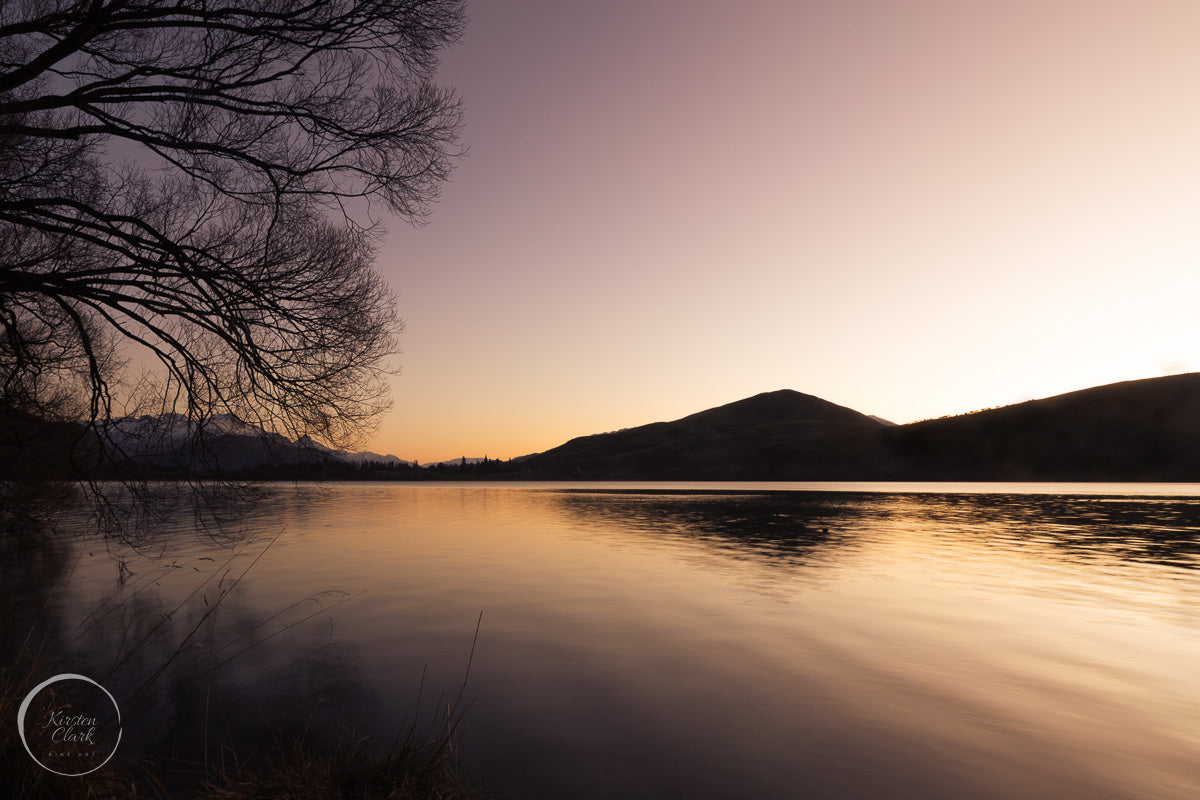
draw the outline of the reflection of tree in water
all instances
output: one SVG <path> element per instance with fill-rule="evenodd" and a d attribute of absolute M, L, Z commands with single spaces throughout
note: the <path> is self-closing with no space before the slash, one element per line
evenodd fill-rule
<path fill-rule="evenodd" d="M 5 664 L 13 663 L 15 648 L 19 647 L 29 631 L 36 627 L 41 610 L 50 602 L 56 588 L 67 576 L 73 553 L 72 542 L 44 530 L 39 536 L 0 537 L 0 605 L 0 652 Z"/>
<path fill-rule="evenodd" d="M 939 529 L 966 530 L 1009 546 L 1031 543 L 1052 546 L 1064 560 L 1084 562 L 1100 558 L 1200 569 L 1200 499 L 1189 497 L 1130 497 L 1087 495 L 972 494 L 920 494 L 902 496 L 905 512 Z"/>
<path fill-rule="evenodd" d="M 235 751 L 240 758 L 302 734 L 317 745 L 331 745 L 343 726 L 378 730 L 379 698 L 363 679 L 353 649 L 335 642 L 328 610 L 345 596 L 329 592 L 303 599 L 275 613 L 260 613 L 247 596 L 247 584 L 234 581 L 241 569 L 205 563 L 214 578 L 184 601 L 162 594 L 157 581 L 182 567 L 168 559 L 139 561 L 137 575 L 111 597 L 79 607 L 80 595 L 70 589 L 71 567 L 82 541 L 50 536 L 42 545 L 6 553 L 0 563 L 1 667 L 42 679 L 66 671 L 92 676 L 117 698 L 125 726 L 119 755 L 124 759 L 148 758 L 166 767 L 167 786 L 193 787 L 205 764 Z M 191 573 L 195 567 L 186 562 L 181 569 Z"/>
<path fill-rule="evenodd" d="M 739 494 L 700 492 L 580 491 L 556 492 L 556 501 L 573 515 L 588 521 L 597 521 L 656 537 L 676 537 L 715 547 L 732 557 L 755 560 L 765 565 L 796 566 L 814 557 L 818 552 L 848 543 L 853 535 L 853 527 L 871 510 L 857 495 L 817 492 L 772 492 Z"/>

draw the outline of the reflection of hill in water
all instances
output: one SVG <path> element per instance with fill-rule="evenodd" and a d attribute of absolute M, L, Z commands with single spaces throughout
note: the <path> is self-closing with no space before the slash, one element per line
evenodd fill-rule
<path fill-rule="evenodd" d="M 1064 560 L 1081 562 L 1104 558 L 1189 568 L 1200 568 L 1200 499 L 1191 497 L 1148 497 L 972 494 L 911 495 L 907 503 L 913 513 L 942 529 L 954 526 L 996 538 L 1013 547 L 1030 542 L 1054 547 Z"/>
<path fill-rule="evenodd" d="M 935 534 L 951 532 L 965 534 L 1007 548 L 1031 545 L 1050 546 L 1057 558 L 1080 563 L 1102 558 L 1200 569 L 1200 499 L 1010 494 L 799 492 L 729 493 L 575 490 L 555 494 L 557 502 L 574 516 L 653 536 L 694 540 L 715 546 L 736 557 L 791 565 L 852 543 L 881 538 L 901 527 Z"/>
<path fill-rule="evenodd" d="M 555 494 L 557 502 L 571 514 L 589 521 L 598 521 L 651 536 L 687 539 L 718 547 L 734 555 L 782 563 L 803 561 L 819 551 L 844 543 L 868 509 L 847 495 L 816 493 L 715 494 L 704 492 L 619 492 L 579 490 Z"/>

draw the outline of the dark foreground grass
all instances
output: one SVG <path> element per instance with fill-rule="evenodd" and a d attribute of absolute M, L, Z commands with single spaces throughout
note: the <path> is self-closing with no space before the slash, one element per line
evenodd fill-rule
<path fill-rule="evenodd" d="M 322 748 L 303 738 L 277 741 L 274 746 L 262 752 L 243 754 L 224 748 L 217 759 L 196 769 L 195 789 L 167 791 L 157 764 L 122 759 L 120 755 L 93 773 L 77 777 L 62 776 L 41 768 L 25 750 L 15 724 L 20 703 L 34 683 L 5 668 L 0 673 L 0 796 L 36 800 L 107 800 L 111 798 L 160 798 L 164 800 L 427 800 L 471 800 L 480 796 L 479 789 L 465 778 L 454 745 L 454 731 L 460 716 L 450 711 L 435 733 L 422 737 L 413 729 L 387 752 L 379 752 L 370 740 L 344 728 L 331 748 Z"/>
<path fill-rule="evenodd" d="M 406 741 L 384 754 L 377 754 L 366 740 L 344 730 L 331 752 L 320 753 L 306 741 L 295 741 L 289 746 L 279 746 L 257 764 L 242 763 L 217 770 L 202 784 L 197 800 L 324 800 L 331 798 L 374 800 L 465 800 L 479 795 L 463 778 L 458 770 L 449 728 L 441 735 L 424 743 Z"/>
<path fill-rule="evenodd" d="M 19 707 L 24 697 L 37 683 L 28 672 L 19 675 L 17 666 L 0 668 L 0 796 L 15 798 L 63 798 L 67 800 L 87 800 L 136 796 L 135 782 L 145 785 L 140 796 L 155 796 L 146 792 L 157 781 L 136 775 L 136 766 L 126 762 L 108 765 L 87 776 L 75 777 L 59 775 L 43 768 L 32 759 L 22 743 L 17 724 Z"/>
<path fill-rule="evenodd" d="M 0 664 L 0 798 L 27 798 L 31 800 L 107 800 L 111 798 L 151 798 L 155 800 L 464 800 L 482 796 L 476 784 L 466 778 L 456 750 L 456 730 L 465 712 L 463 697 L 467 677 L 453 702 L 444 704 L 436 717 L 420 729 L 415 723 L 400 735 L 391 747 L 382 750 L 371 740 L 343 727 L 331 746 L 321 746 L 305 734 L 278 736 L 272 745 L 247 751 L 224 746 L 206 755 L 202 764 L 127 758 L 119 751 L 106 765 L 84 776 L 62 776 L 41 767 L 24 748 L 17 723 L 19 708 L 25 697 L 48 675 L 72 671 L 47 652 L 57 649 L 46 642 L 36 643 L 31 631 L 11 654 L 10 664 Z M 139 691 L 143 691 L 163 679 L 166 665 L 175 661 L 203 623 L 245 573 L 223 589 L 202 619 L 195 623 Z M 13 634 L 14 626 L 11 620 L 0 619 L 0 633 Z M 158 635 L 154 629 L 146 637 Z"/>

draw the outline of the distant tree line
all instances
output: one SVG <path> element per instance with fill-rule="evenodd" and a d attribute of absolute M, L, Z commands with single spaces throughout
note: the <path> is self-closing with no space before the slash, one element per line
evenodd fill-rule
<path fill-rule="evenodd" d="M 400 481 L 508 479 L 526 477 L 527 472 L 518 461 L 485 458 L 472 464 L 464 459 L 421 466 L 415 463 L 374 460 L 355 462 L 327 459 L 309 463 L 272 465 L 231 473 L 233 477 L 264 480 L 392 480 Z M 160 478 L 169 476 L 158 474 Z"/>

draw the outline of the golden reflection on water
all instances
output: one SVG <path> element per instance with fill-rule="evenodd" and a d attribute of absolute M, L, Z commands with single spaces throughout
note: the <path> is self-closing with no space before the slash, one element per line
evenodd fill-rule
<path fill-rule="evenodd" d="M 950 493 L 581 491 L 505 486 L 336 485 L 322 492 L 282 486 L 258 524 L 283 532 L 238 594 L 239 608 L 264 612 L 326 588 L 362 593 L 330 613 L 331 638 L 345 647 L 364 698 L 348 702 L 351 713 L 372 709 L 384 736 L 388 720 L 404 717 L 420 673 L 427 668 L 433 684 L 452 688 L 461 678 L 476 617 L 484 616 L 469 685 L 475 699 L 463 751 L 484 766 L 493 786 L 517 796 L 858 797 L 1197 797 L 1200 785 L 1200 497 Z M 112 578 L 101 562 L 84 558 L 74 587 L 83 595 Z M 249 652 L 239 668 L 251 675 L 259 662 L 287 660 L 286 651 Z M 178 558 L 202 558 L 212 547 L 193 540 L 179 543 Z"/>

